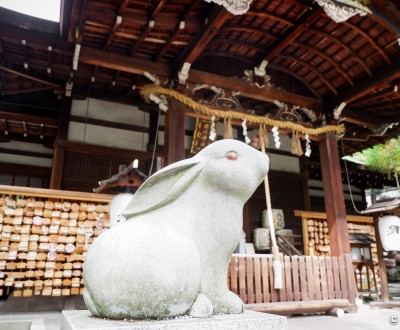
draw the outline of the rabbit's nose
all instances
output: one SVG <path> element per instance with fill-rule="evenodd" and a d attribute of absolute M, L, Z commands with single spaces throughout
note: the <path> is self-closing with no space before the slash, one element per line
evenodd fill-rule
<path fill-rule="evenodd" d="M 238 158 L 238 156 L 236 152 L 232 151 L 231 151 L 229 152 L 228 152 L 226 156 L 228 158 L 226 159 L 233 160 L 237 160 Z"/>

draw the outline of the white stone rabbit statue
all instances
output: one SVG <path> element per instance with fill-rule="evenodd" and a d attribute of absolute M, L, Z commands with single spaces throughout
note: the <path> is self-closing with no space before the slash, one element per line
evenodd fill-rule
<path fill-rule="evenodd" d="M 141 319 L 168 318 L 188 314 L 195 317 L 207 317 L 214 314 L 243 312 L 243 304 L 240 298 L 227 288 L 227 274 L 230 258 L 238 243 L 242 232 L 242 218 L 243 206 L 268 173 L 269 157 L 242 142 L 231 140 L 222 140 L 213 143 L 191 158 L 170 165 L 151 176 L 136 193 L 123 213 L 127 221 L 101 234 L 90 247 L 85 260 L 84 271 L 85 292 L 84 299 L 87 307 L 94 316 L 116 319 L 134 318 Z"/>

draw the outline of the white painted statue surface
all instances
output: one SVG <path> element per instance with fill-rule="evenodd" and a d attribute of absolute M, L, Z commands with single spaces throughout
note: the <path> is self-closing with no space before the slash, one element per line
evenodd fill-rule
<path fill-rule="evenodd" d="M 120 193 L 116 195 L 115 195 L 111 201 L 110 206 L 110 228 L 114 227 L 117 225 L 121 224 L 127 220 L 121 214 L 123 210 L 124 210 L 131 200 L 133 198 L 134 194 L 130 193 Z"/>
<path fill-rule="evenodd" d="M 207 317 L 213 314 L 234 313 L 243 313 L 243 304 L 240 298 L 227 288 L 227 274 L 230 258 L 241 237 L 243 206 L 267 174 L 269 161 L 266 155 L 241 142 L 233 140 L 222 140 L 211 144 L 192 158 L 169 165 L 151 176 L 137 192 L 123 213 L 127 221 L 101 234 L 90 247 L 85 260 L 84 273 L 85 290 L 84 299 L 87 307 L 94 316 L 116 319 L 130 319 L 165 318 L 188 314 L 194 317 Z"/>

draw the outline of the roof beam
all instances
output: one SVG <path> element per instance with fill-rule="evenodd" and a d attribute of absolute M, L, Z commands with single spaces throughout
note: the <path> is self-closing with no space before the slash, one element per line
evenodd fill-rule
<path fill-rule="evenodd" d="M 286 90 L 266 86 L 262 88 L 260 88 L 255 85 L 250 84 L 238 78 L 231 78 L 196 70 L 191 70 L 191 72 L 188 81 L 192 83 L 210 84 L 212 81 L 212 85 L 229 90 L 240 92 L 241 96 L 252 98 L 259 100 L 268 102 L 279 101 L 308 108 L 317 111 L 322 111 L 322 103 L 318 100 L 287 92 Z"/>
<path fill-rule="evenodd" d="M 2 65 L 0 65 L 0 70 L 8 72 L 16 75 L 22 77 L 41 83 L 55 88 L 59 89 L 63 88 L 61 86 L 55 83 L 36 77 L 29 74 L 24 73 L 13 69 L 8 68 Z"/>
<path fill-rule="evenodd" d="M 129 56 L 121 55 L 104 51 L 86 47 L 82 47 L 80 53 L 80 62 L 87 64 L 96 65 L 107 68 L 135 74 L 144 75 L 145 72 L 156 74 L 160 77 L 172 77 L 172 71 L 169 65 L 154 62 L 137 58 L 133 58 Z"/>
<path fill-rule="evenodd" d="M 153 12 L 151 14 L 149 18 L 149 22 L 148 23 L 144 29 L 141 34 L 132 47 L 130 51 L 130 55 L 133 56 L 142 43 L 153 28 L 155 23 L 154 22 L 155 17 L 156 17 L 161 10 L 164 5 L 166 1 L 167 0 L 160 0 L 157 5 Z"/>
<path fill-rule="evenodd" d="M 186 63 L 192 64 L 196 60 L 206 47 L 221 27 L 225 22 L 227 20 L 233 16 L 222 6 L 215 6 L 209 16 L 207 22 L 202 29 L 200 29 L 189 46 L 185 50 L 175 63 L 176 67 L 180 69 L 183 64 Z"/>
<path fill-rule="evenodd" d="M 396 61 L 377 72 L 371 77 L 363 80 L 359 82 L 355 82 L 355 86 L 347 88 L 337 95 L 325 101 L 327 111 L 331 111 L 343 102 L 347 104 L 364 96 L 375 89 L 378 85 L 386 80 L 394 78 L 400 75 L 400 61 L 398 58 Z"/>
<path fill-rule="evenodd" d="M 353 111 L 345 109 L 342 113 L 341 116 L 341 120 L 343 120 L 347 122 L 359 125 L 364 127 L 364 126 L 368 127 L 372 129 L 376 129 L 381 127 L 381 124 L 380 119 L 373 116 L 358 113 L 357 111 Z"/>
<path fill-rule="evenodd" d="M 322 104 L 319 100 L 290 93 L 281 89 L 269 87 L 259 88 L 240 79 L 231 78 L 192 69 L 188 81 L 194 83 L 210 84 L 211 81 L 214 85 L 225 89 L 239 92 L 243 96 L 257 99 L 263 101 L 272 102 L 276 100 L 287 103 L 309 108 L 318 111 L 322 111 Z M 172 75 L 171 66 L 131 57 L 125 55 L 111 54 L 100 50 L 82 47 L 80 61 L 87 64 L 96 65 L 112 69 L 135 74 L 142 75 L 146 72 L 157 74 L 159 78 L 171 78 Z"/>
<path fill-rule="evenodd" d="M 299 22 L 295 22 L 297 25 L 297 27 L 293 29 L 289 29 L 288 32 L 283 35 L 277 42 L 270 47 L 268 49 L 261 60 L 258 62 L 266 61 L 270 61 L 277 56 L 282 53 L 283 50 L 293 41 L 313 24 L 316 20 L 320 18 L 323 12 L 322 7 L 316 6 L 311 6 L 309 12 L 302 17 Z"/>

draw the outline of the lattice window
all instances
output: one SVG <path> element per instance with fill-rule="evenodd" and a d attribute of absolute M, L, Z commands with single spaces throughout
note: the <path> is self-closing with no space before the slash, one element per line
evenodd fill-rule
<path fill-rule="evenodd" d="M 37 176 L 26 174 L 28 175 L 16 174 L 8 174 L 0 173 L 0 185 L 8 185 L 28 187 L 39 188 L 48 188 L 48 179 L 44 177 Z"/>
<path fill-rule="evenodd" d="M 81 191 L 92 192 L 94 188 L 98 187 L 98 182 L 101 180 L 105 180 L 118 173 L 119 165 L 124 164 L 128 166 L 133 160 L 130 158 L 113 158 L 94 155 L 90 155 L 78 153 L 68 152 L 67 151 L 65 159 L 62 189 L 76 191 Z M 146 174 L 147 163 L 141 162 L 140 167 L 142 171 L 143 167 Z"/>
<path fill-rule="evenodd" d="M 13 185 L 13 175 L 7 174 L 1 174 L 0 177 L 0 184 L 5 185 Z"/>
<path fill-rule="evenodd" d="M 14 179 L 14 185 L 17 186 L 24 186 L 26 187 L 30 185 L 28 185 L 28 181 L 29 181 L 27 176 L 16 175 Z"/>

